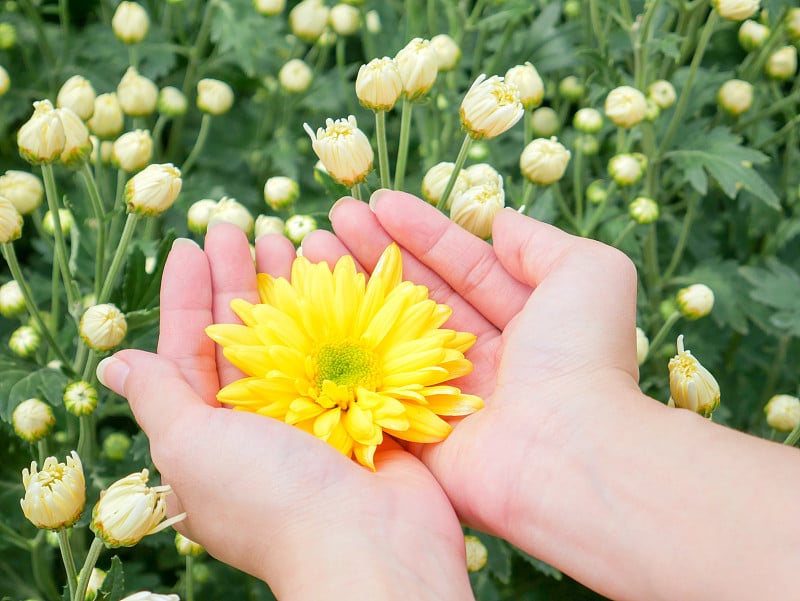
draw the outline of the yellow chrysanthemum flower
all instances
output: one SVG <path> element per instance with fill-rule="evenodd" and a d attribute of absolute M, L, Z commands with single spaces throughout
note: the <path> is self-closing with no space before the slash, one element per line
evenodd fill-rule
<path fill-rule="evenodd" d="M 439 416 L 465 416 L 483 407 L 483 401 L 477 396 L 466 394 L 446 381 L 471 373 L 472 363 L 463 354 L 476 341 L 473 334 L 440 328 L 451 315 L 451 309 L 428 298 L 428 288 L 402 280 L 402 262 L 399 248 L 393 244 L 384 251 L 368 283 L 349 256 L 340 259 L 332 272 L 326 263 L 313 264 L 301 256 L 293 262 L 291 281 L 259 273 L 259 305 L 236 299 L 230 304 L 245 325 L 215 324 L 206 329 L 209 336 L 223 347 L 225 357 L 249 376 L 223 387 L 217 399 L 237 409 L 266 415 L 294 425 L 331 444 L 347 456 L 374 470 L 373 455 L 385 432 L 397 438 L 414 442 L 439 442 L 451 432 L 451 426 Z"/>

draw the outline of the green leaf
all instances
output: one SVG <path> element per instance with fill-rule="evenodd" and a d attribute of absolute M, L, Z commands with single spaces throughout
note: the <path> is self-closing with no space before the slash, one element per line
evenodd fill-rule
<path fill-rule="evenodd" d="M 522 550 L 515 547 L 511 547 L 516 553 L 518 555 L 538 571 L 545 575 L 560 581 L 562 580 L 563 576 L 562 572 L 549 564 L 534 557 Z"/>
<path fill-rule="evenodd" d="M 119 601 L 124 596 L 124 588 L 125 582 L 123 566 L 119 557 L 115 555 L 111 561 L 111 567 L 108 571 L 100 592 L 100 601 Z"/>
<path fill-rule="evenodd" d="M 211 40 L 216 43 L 218 53 L 224 56 L 229 56 L 238 67 L 249 77 L 256 77 L 258 73 L 270 72 L 269 66 L 275 66 L 281 48 L 283 19 L 266 19 L 254 11 L 251 0 L 221 0 L 216 3 L 216 8 L 211 17 Z"/>
<path fill-rule="evenodd" d="M 29 398 L 37 397 L 54 406 L 62 405 L 63 391 L 69 380 L 62 372 L 49 368 L 42 368 L 32 372 L 28 369 L 19 366 L 4 371 L 0 385 L 0 418 L 10 423 L 12 411 L 20 402 Z"/>
<path fill-rule="evenodd" d="M 765 267 L 742 267 L 739 272 L 753 287 L 750 293 L 750 297 L 771 310 L 767 320 L 771 325 L 791 336 L 800 336 L 800 278 L 800 274 L 795 270 L 774 258 L 767 258 L 765 262 Z"/>

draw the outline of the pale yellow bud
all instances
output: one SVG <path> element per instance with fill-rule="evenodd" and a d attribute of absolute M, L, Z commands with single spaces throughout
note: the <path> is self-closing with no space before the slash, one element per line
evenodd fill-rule
<path fill-rule="evenodd" d="M 575 114 L 573 118 L 573 124 L 577 130 L 586 133 L 593 134 L 599 132 L 603 125 L 603 119 L 601 114 L 598 110 L 591 108 L 580 108 Z"/>
<path fill-rule="evenodd" d="M 730 114 L 736 116 L 740 115 L 745 112 L 751 107 L 753 100 L 753 86 L 748 82 L 736 79 L 732 79 L 724 83 L 720 88 L 717 95 L 717 99 L 721 108 Z"/>
<path fill-rule="evenodd" d="M 411 100 L 417 99 L 427 94 L 435 82 L 438 74 L 438 59 L 434 48 L 429 41 L 421 38 L 414 38 L 402 49 L 396 55 L 394 59 L 400 73 L 404 94 Z"/>
<path fill-rule="evenodd" d="M 133 172 L 141 169 L 148 165 L 152 157 L 153 151 L 153 142 L 149 130 L 136 130 L 124 134 L 117 139 L 113 144 L 112 151 L 112 161 L 114 165 L 127 172 Z"/>
<path fill-rule="evenodd" d="M 309 215 L 293 215 L 286 220 L 284 234 L 295 244 L 300 244 L 306 235 L 317 229 L 317 224 L 316 219 Z"/>
<path fill-rule="evenodd" d="M 47 436 L 55 425 L 55 418 L 51 406 L 38 398 L 32 398 L 23 401 L 16 406 L 12 413 L 12 425 L 17 435 L 24 440 L 31 443 L 35 443 Z M 36 471 L 33 465 L 31 471 Z"/>
<path fill-rule="evenodd" d="M 558 132 L 561 126 L 560 120 L 556 111 L 549 107 L 542 107 L 535 110 L 531 113 L 530 123 L 532 133 L 538 137 L 549 138 Z"/>
<path fill-rule="evenodd" d="M 639 224 L 646 225 L 655 222 L 659 216 L 659 207 L 656 201 L 648 197 L 640 196 L 633 200 L 628 207 L 629 216 Z"/>
<path fill-rule="evenodd" d="M 86 592 L 85 601 L 93 601 L 97 598 L 97 594 L 100 590 L 106 578 L 106 571 L 97 568 L 93 568 L 88 581 Z"/>
<path fill-rule="evenodd" d="M 338 35 L 347 36 L 353 35 L 358 31 L 360 23 L 360 14 L 358 9 L 349 5 L 340 3 L 334 6 L 329 13 L 329 23 L 331 27 Z"/>
<path fill-rule="evenodd" d="M 157 107 L 159 113 L 171 117 L 179 117 L 186 113 L 188 106 L 188 101 L 185 95 L 177 88 L 172 86 L 168 86 L 161 89 L 158 96 Z"/>
<path fill-rule="evenodd" d="M 121 108 L 124 113 L 130 116 L 136 117 L 149 115 L 155 111 L 159 93 L 158 88 L 154 82 L 138 73 L 134 67 L 129 67 L 117 87 L 117 97 Z"/>
<path fill-rule="evenodd" d="M 444 72 L 453 70 L 456 66 L 461 57 L 461 50 L 453 38 L 446 34 L 439 34 L 430 39 L 431 44 L 436 51 L 438 70 Z"/>
<path fill-rule="evenodd" d="M 315 42 L 320 36 L 326 28 L 328 22 L 329 10 L 321 0 L 302 0 L 289 12 L 289 25 L 291 30 L 294 35 L 306 42 L 311 43 Z"/>
<path fill-rule="evenodd" d="M 759 0 L 713 0 L 713 6 L 720 16 L 728 20 L 735 21 L 741 21 L 747 19 L 759 10 Z"/>
<path fill-rule="evenodd" d="M 786 30 L 789 36 L 793 40 L 797 40 L 800 36 L 800 8 L 790 8 L 786 16 Z"/>
<path fill-rule="evenodd" d="M 98 396 L 97 390 L 89 382 L 83 381 L 75 381 L 67 385 L 64 392 L 63 400 L 66 410 L 70 413 L 77 416 L 89 415 L 97 408 Z"/>
<path fill-rule="evenodd" d="M 253 232 L 254 222 L 254 218 L 248 209 L 234 198 L 227 197 L 223 197 L 210 212 L 209 219 L 209 226 L 218 223 L 230 223 L 234 225 L 244 232 L 248 236 Z"/>
<path fill-rule="evenodd" d="M 537 107 L 541 104 L 544 94 L 544 84 L 538 72 L 530 62 L 525 62 L 524 64 L 511 67 L 506 73 L 504 78 L 506 82 L 517 87 L 519 92 L 520 100 L 525 109 L 531 109 Z"/>
<path fill-rule="evenodd" d="M 468 167 L 462 171 L 462 173 L 469 187 L 476 186 L 482 184 L 488 184 L 496 186 L 500 188 L 504 188 L 503 176 L 493 167 L 487 163 L 478 163 Z"/>
<path fill-rule="evenodd" d="M 530 142 L 523 151 L 520 157 L 520 168 L 524 176 L 532 183 L 545 186 L 554 183 L 562 178 L 572 154 L 552 136 L 550 139 L 538 138 Z"/>
<path fill-rule="evenodd" d="M 521 103 L 517 87 L 506 83 L 502 77 L 494 76 L 487 78 L 482 74 L 475 81 L 463 99 L 460 109 L 460 114 L 462 125 L 468 134 L 474 139 L 493 138 L 505 132 L 518 122 L 525 112 Z"/>
<path fill-rule="evenodd" d="M 253 0 L 253 4 L 257 12 L 266 16 L 274 16 L 282 13 L 286 4 L 285 0 Z"/>
<path fill-rule="evenodd" d="M 62 124 L 65 136 L 65 142 L 64 147 L 59 159 L 62 164 L 69 167 L 78 165 L 87 159 L 92 149 L 92 144 L 90 139 L 89 130 L 82 120 L 73 111 L 68 108 L 59 108 L 54 110 Z"/>
<path fill-rule="evenodd" d="M 351 115 L 346 119 L 339 119 L 335 121 L 329 118 L 326 121 L 326 129 L 318 128 L 315 134 L 308 124 L 304 124 L 305 129 L 312 141 L 312 148 L 332 178 L 345 186 L 350 187 L 365 180 L 373 165 L 374 154 L 368 138 L 357 126 L 356 118 Z"/>
<path fill-rule="evenodd" d="M 767 423 L 774 429 L 784 432 L 790 432 L 796 428 L 800 422 L 800 401 L 797 397 L 785 394 L 780 394 L 770 398 L 764 409 L 766 416 Z"/>
<path fill-rule="evenodd" d="M 44 189 L 41 181 L 37 176 L 24 171 L 10 170 L 0 177 L 0 195 L 10 200 L 20 214 L 25 215 L 30 213 L 42 204 L 44 196 Z"/>
<path fill-rule="evenodd" d="M 451 162 L 440 162 L 429 169 L 423 178 L 421 188 L 423 198 L 432 205 L 437 205 L 445 189 L 455 167 L 455 164 Z M 467 181 L 464 171 L 462 170 L 456 179 L 454 186 L 448 199 L 447 208 L 452 204 L 452 200 L 463 193 L 470 187 Z"/>
<path fill-rule="evenodd" d="M 465 535 L 466 559 L 468 572 L 475 572 L 481 569 L 486 565 L 488 558 L 488 550 L 478 537 L 471 535 Z"/>
<path fill-rule="evenodd" d="M 642 328 L 638 327 L 636 329 L 636 342 L 637 364 L 642 365 L 645 361 L 649 352 L 649 340 Z"/>
<path fill-rule="evenodd" d="M 26 309 L 26 302 L 19 285 L 15 280 L 11 280 L 0 286 L 0 314 L 6 317 L 11 318 L 21 315 Z"/>
<path fill-rule="evenodd" d="M 5 95 L 8 91 L 10 87 L 11 83 L 10 77 L 7 71 L 4 67 L 0 66 L 0 96 Z"/>
<path fill-rule="evenodd" d="M 713 307 L 715 299 L 713 291 L 707 286 L 703 284 L 693 284 L 678 291 L 676 298 L 677 305 L 683 316 L 689 319 L 697 319 L 705 316 L 709 314 Z"/>
<path fill-rule="evenodd" d="M 233 104 L 234 98 L 234 94 L 232 88 L 226 83 L 219 80 L 206 78 L 199 81 L 197 85 L 197 105 L 200 110 L 211 115 L 221 115 L 229 111 Z"/>
<path fill-rule="evenodd" d="M 361 105 L 373 111 L 391 110 L 404 90 L 400 72 L 394 60 L 388 57 L 374 59 L 359 68 L 355 86 L 356 94 Z"/>
<path fill-rule="evenodd" d="M 367 31 L 372 34 L 376 34 L 381 32 L 382 28 L 379 14 L 376 10 L 371 10 L 366 13 L 365 18 L 365 23 Z"/>
<path fill-rule="evenodd" d="M 62 234 L 66 235 L 70 234 L 74 225 L 74 218 L 72 214 L 68 209 L 61 208 L 57 210 L 58 218 L 58 226 Z M 56 228 L 56 220 L 55 220 L 53 211 L 47 210 L 43 218 L 42 223 L 44 231 L 51 235 L 53 235 Z"/>
<path fill-rule="evenodd" d="M 11 201 L 0 195 L 0 244 L 11 242 L 17 239 L 21 236 L 23 221 L 22 216 Z"/>
<path fill-rule="evenodd" d="M 142 6 L 135 2 L 123 1 L 118 6 L 112 18 L 112 28 L 117 38 L 124 43 L 129 44 L 134 44 L 142 41 L 149 31 L 150 21 L 148 14 Z"/>
<path fill-rule="evenodd" d="M 134 212 L 148 216 L 162 213 L 172 206 L 182 187 L 181 171 L 169 163 L 150 165 L 138 173 L 125 184 L 125 200 L 129 212 Z"/>
<path fill-rule="evenodd" d="M 99 94 L 95 100 L 93 114 L 87 123 L 92 133 L 101 138 L 112 138 L 116 136 L 121 132 L 124 122 L 124 116 L 123 111 L 116 93 Z"/>
<path fill-rule="evenodd" d="M 657 80 L 648 86 L 648 95 L 656 104 L 659 108 L 665 110 L 669 108 L 675 103 L 677 96 L 673 85 L 668 80 Z"/>
<path fill-rule="evenodd" d="M 218 202 L 210 199 L 202 199 L 192 204 L 189 208 L 187 214 L 188 227 L 190 231 L 197 233 L 204 233 L 207 229 L 211 215 Z"/>
<path fill-rule="evenodd" d="M 608 197 L 607 185 L 605 181 L 601 180 L 595 180 L 590 183 L 586 190 L 586 199 L 593 204 L 599 204 L 605 202 Z"/>
<path fill-rule="evenodd" d="M 147 591 L 139 591 L 120 600 L 123 601 L 180 601 L 179 595 L 174 594 L 160 594 Z"/>
<path fill-rule="evenodd" d="M 144 537 L 158 532 L 185 518 L 185 513 L 166 520 L 166 496 L 172 493 L 171 487 L 167 485 L 148 488 L 149 471 L 145 469 L 140 472 L 131 474 L 115 482 L 107 489 L 101 492 L 99 500 L 93 509 L 90 529 L 110 547 L 129 547 L 136 544 Z"/>
<path fill-rule="evenodd" d="M 628 128 L 633 127 L 644 119 L 647 109 L 646 97 L 638 90 L 630 86 L 622 86 L 612 90 L 608 95 L 605 102 L 605 112 L 610 121 L 619 127 Z"/>
<path fill-rule="evenodd" d="M 285 229 L 285 223 L 281 218 L 274 216 L 262 215 L 257 216 L 255 222 L 254 235 L 256 240 L 266 235 L 283 234 Z"/>
<path fill-rule="evenodd" d="M 301 59 L 296 58 L 288 61 L 281 68 L 278 75 L 279 81 L 282 87 L 287 91 L 291 93 L 302 93 L 306 91 L 312 83 L 313 77 L 313 73 L 310 67 Z"/>
<path fill-rule="evenodd" d="M 784 46 L 774 52 L 769 56 L 765 65 L 765 71 L 768 76 L 774 79 L 784 81 L 792 79 L 795 75 L 797 71 L 797 63 L 798 59 L 797 50 L 794 46 Z"/>
<path fill-rule="evenodd" d="M 32 164 L 50 163 L 59 158 L 65 147 L 66 138 L 62 122 L 49 100 L 34 101 L 34 112 L 30 119 L 21 127 L 17 135 L 17 142 L 20 155 L 27 161 Z"/>
<path fill-rule="evenodd" d="M 505 197 L 503 189 L 491 184 L 482 184 L 467 189 L 466 191 L 452 200 L 450 211 L 450 218 L 456 223 L 479 238 L 486 239 L 491 238 L 493 221 L 497 212 L 504 207 Z"/>
<path fill-rule="evenodd" d="M 609 161 L 608 168 L 609 174 L 619 186 L 629 186 L 638 182 L 643 176 L 646 166 L 646 158 L 642 155 L 638 153 L 624 153 L 613 156 Z"/>
<path fill-rule="evenodd" d="M 578 102 L 582 100 L 586 90 L 585 85 L 575 75 L 570 75 L 560 80 L 558 87 L 559 95 L 573 102 Z"/>
<path fill-rule="evenodd" d="M 68 108 L 74 112 L 78 117 L 84 121 L 88 120 L 93 115 L 96 93 L 90 81 L 79 75 L 71 76 L 63 85 L 58 92 L 56 104 L 59 108 Z"/>
<path fill-rule="evenodd" d="M 41 470 L 37 470 L 37 462 L 32 462 L 29 471 L 26 467 L 21 473 L 25 492 L 24 498 L 20 501 L 24 516 L 38 528 L 53 530 L 58 530 L 72 526 L 78 521 L 84 508 L 86 497 L 85 481 L 80 457 L 72 450 L 65 463 L 59 463 L 54 456 L 46 457 Z"/>
<path fill-rule="evenodd" d="M 746 51 L 750 52 L 761 48 L 771 32 L 768 26 L 752 20 L 746 20 L 741 25 L 738 31 L 738 39 L 740 44 Z"/>
<path fill-rule="evenodd" d="M 272 209 L 277 211 L 287 208 L 296 202 L 299 197 L 300 191 L 298 182 L 290 177 L 282 176 L 274 176 L 266 180 L 263 192 L 265 203 Z"/>
<path fill-rule="evenodd" d="M 709 418 L 715 409 L 720 405 L 720 391 L 718 383 L 710 372 L 692 355 L 690 351 L 684 350 L 683 335 L 679 335 L 677 343 L 678 354 L 669 361 L 671 399 L 675 407 L 690 410 Z"/>
<path fill-rule="evenodd" d="M 199 544 L 179 533 L 176 533 L 175 542 L 176 549 L 179 555 L 186 556 L 200 556 L 205 550 L 203 546 Z"/>
<path fill-rule="evenodd" d="M 98 351 L 107 351 L 119 345 L 127 334 L 127 323 L 124 315 L 115 305 L 108 303 L 89 307 L 84 313 L 80 320 L 79 329 L 80 336 L 89 348 Z"/>
<path fill-rule="evenodd" d="M 9 339 L 8 345 L 10 350 L 15 354 L 21 357 L 26 358 L 32 357 L 39 348 L 41 341 L 40 333 L 32 326 L 23 325 L 13 331 Z"/>

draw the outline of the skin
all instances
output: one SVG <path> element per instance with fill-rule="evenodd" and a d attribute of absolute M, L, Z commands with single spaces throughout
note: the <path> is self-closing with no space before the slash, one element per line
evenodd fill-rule
<path fill-rule="evenodd" d="M 100 365 L 100 378 L 130 401 L 137 419 L 150 438 L 154 460 L 180 501 L 170 511 L 186 510 L 190 516 L 180 529 L 222 559 L 267 580 L 281 598 L 448 598 L 470 598 L 457 520 L 506 539 L 614 600 L 781 598 L 792 584 L 800 562 L 800 521 L 786 518 L 800 493 L 800 461 L 796 451 L 721 427 L 687 411 L 671 409 L 639 392 L 635 344 L 636 272 L 624 254 L 597 242 L 574 237 L 505 208 L 495 217 L 492 246 L 476 239 L 418 198 L 399 192 L 379 192 L 369 204 L 343 198 L 330 211 L 336 236 L 319 230 L 303 240 L 303 255 L 316 262 L 351 253 L 367 273 L 392 239 L 403 247 L 405 278 L 429 287 L 431 297 L 454 308 L 448 327 L 477 333 L 478 341 L 468 354 L 476 370 L 458 383 L 467 391 L 484 396 L 486 408 L 462 420 L 442 444 L 378 449 L 378 474 L 371 474 L 305 434 L 274 421 L 215 407 L 214 392 L 237 375 L 200 333 L 204 324 L 235 319 L 226 307 L 230 297 L 254 298 L 255 280 L 243 239 L 219 225 L 208 234 L 205 254 L 187 245 L 175 246 L 165 272 L 162 294 L 162 333 L 158 356 L 125 350 Z M 260 269 L 286 276 L 293 251 L 281 237 L 267 237 L 256 245 Z M 241 522 L 271 544 L 239 540 Z M 352 572 L 353 558 L 371 572 L 368 580 Z M 242 457 L 258 457 L 257 469 L 242 465 Z"/>

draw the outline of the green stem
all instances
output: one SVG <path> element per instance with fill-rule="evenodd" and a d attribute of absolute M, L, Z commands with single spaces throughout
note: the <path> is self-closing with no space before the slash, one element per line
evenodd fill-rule
<path fill-rule="evenodd" d="M 67 250 L 61 225 L 55 180 L 52 165 L 48 164 L 41 165 L 48 206 L 53 220 L 53 233 L 55 244 L 55 259 L 58 264 L 66 291 L 70 313 L 76 310 L 79 297 L 77 286 L 69 270 Z"/>
<path fill-rule="evenodd" d="M 46 62 L 51 66 L 50 70 L 51 80 L 55 74 L 56 58 L 55 54 L 47 39 L 44 29 L 42 20 L 38 10 L 31 0 L 22 0 L 22 7 L 28 18 L 29 22 L 33 24 L 38 40 L 38 46 L 41 50 Z"/>
<path fill-rule="evenodd" d="M 522 213 L 527 214 L 529 210 L 535 194 L 537 186 L 528 180 L 524 179 L 523 188 L 522 199 L 518 209 Z"/>
<path fill-rule="evenodd" d="M 605 48 L 607 40 L 600 19 L 599 0 L 589 0 L 589 13 L 593 34 L 594 32 L 594 43 L 598 45 L 599 53 L 601 58 L 605 56 L 606 52 Z"/>
<path fill-rule="evenodd" d="M 47 437 L 37 440 L 37 447 L 39 463 L 43 464 L 45 460 L 49 455 L 49 447 Z"/>
<path fill-rule="evenodd" d="M 379 162 L 380 179 L 382 188 L 387 189 L 391 189 L 391 179 L 389 166 L 388 151 L 386 135 L 386 130 L 385 111 L 379 110 L 375 112 L 376 134 Z"/>
<path fill-rule="evenodd" d="M 59 594 L 53 581 L 49 554 L 50 550 L 45 539 L 46 531 L 40 530 L 35 539 L 31 549 L 31 561 L 34 580 L 37 589 L 43 593 L 47 599 L 61 599 L 61 595 Z"/>
<path fill-rule="evenodd" d="M 634 229 L 637 224 L 637 222 L 631 219 L 626 225 L 624 229 L 618 235 L 611 244 L 613 247 L 618 247 L 627 235 Z"/>
<path fill-rule="evenodd" d="M 684 218 L 679 238 L 676 244 L 669 264 L 661 277 L 662 283 L 670 278 L 679 264 L 684 252 L 688 237 L 699 203 L 699 198 L 693 196 L 688 199 L 687 211 Z"/>
<path fill-rule="evenodd" d="M 358 200 L 363 200 L 361 191 L 361 187 L 360 184 L 356 183 L 351 188 L 351 193 L 352 197 Z"/>
<path fill-rule="evenodd" d="M 656 309 L 655 304 L 660 296 L 661 284 L 661 280 L 659 274 L 660 270 L 658 262 L 657 232 L 655 223 L 650 223 L 647 235 L 643 250 L 644 268 L 644 278 L 647 285 L 647 294 L 653 304 L 653 308 Z"/>
<path fill-rule="evenodd" d="M 138 215 L 135 213 L 129 213 L 118 245 L 109 268 L 106 275 L 105 281 L 97 300 L 97 304 L 105 303 L 109 298 L 117 275 L 124 260 L 138 220 Z"/>
<path fill-rule="evenodd" d="M 211 119 L 211 114 L 205 113 L 202 118 L 199 132 L 194 145 L 188 157 L 181 167 L 181 174 L 185 177 L 195 162 L 197 158 L 202 151 L 206 141 L 210 127 Z"/>
<path fill-rule="evenodd" d="M 84 600 L 91 573 L 104 546 L 103 542 L 100 538 L 95 537 L 91 545 L 85 561 L 79 576 L 73 601 L 82 601 Z"/>
<path fill-rule="evenodd" d="M 787 353 L 789 343 L 791 339 L 789 335 L 779 337 L 777 347 L 773 358 L 770 364 L 770 366 L 760 398 L 765 399 L 771 398 L 774 393 L 775 386 L 778 380 L 780 373 L 783 368 Z"/>
<path fill-rule="evenodd" d="M 95 262 L 94 294 L 98 295 L 102 278 L 103 268 L 103 259 L 105 251 L 105 245 L 106 225 L 104 221 L 104 217 L 103 202 L 93 176 L 88 161 L 83 163 L 81 170 L 81 175 L 88 192 L 92 209 L 97 226 L 96 235 Z"/>
<path fill-rule="evenodd" d="M 94 421 L 91 414 L 89 415 L 83 415 L 79 417 L 79 434 L 77 451 L 82 460 L 83 464 L 87 467 L 92 463 L 94 448 Z M 90 357 L 87 367 L 94 363 Z M 92 381 L 84 375 L 84 381 Z M 96 357 L 97 353 L 92 353 L 92 357 Z"/>
<path fill-rule="evenodd" d="M 75 592 L 77 584 L 77 574 L 74 559 L 68 538 L 66 527 L 57 531 L 59 546 L 63 561 L 67 577 L 70 594 L 73 600 L 75 599 Z"/>
<path fill-rule="evenodd" d="M 651 340 L 649 347 L 650 351 L 657 348 L 663 341 L 674 325 L 679 320 L 681 316 L 680 312 L 676 311 L 670 315 L 654 337 Z"/>
<path fill-rule="evenodd" d="M 165 114 L 159 114 L 152 131 L 152 138 L 153 146 L 160 160 L 162 150 L 161 140 L 163 133 L 163 131 L 169 119 Z"/>
<path fill-rule="evenodd" d="M 645 3 L 645 11 L 637 34 L 634 40 L 634 84 L 637 89 L 643 90 L 647 82 L 647 72 L 648 62 L 647 51 L 651 33 L 651 27 L 654 15 L 659 4 L 659 0 L 651 0 Z"/>
<path fill-rule="evenodd" d="M 581 144 L 576 144 L 574 149 L 573 170 L 573 193 L 575 204 L 575 219 L 577 223 L 582 223 L 583 219 L 584 200 L 583 177 L 583 153 Z"/>
<path fill-rule="evenodd" d="M 129 65 L 134 68 L 138 69 L 138 64 L 139 60 L 138 53 L 138 44 L 128 44 L 128 51 Z"/>
<path fill-rule="evenodd" d="M 565 200 L 560 187 L 559 182 L 554 182 L 550 187 L 564 218 L 570 223 L 575 232 L 580 233 L 580 226 Z"/>
<path fill-rule="evenodd" d="M 402 105 L 400 135 L 397 156 L 394 183 L 395 189 L 399 190 L 403 189 L 409 142 L 411 117 L 413 106 L 412 102 L 404 95 Z"/>
<path fill-rule="evenodd" d="M 13 277 L 19 285 L 22 294 L 25 299 L 27 309 L 45 339 L 59 360 L 66 366 L 71 365 L 56 341 L 53 334 L 50 329 L 45 323 L 33 297 L 31 290 L 27 282 L 21 269 L 12 243 L 8 242 L 1 245 L 3 255 L 8 265 Z"/>
<path fill-rule="evenodd" d="M 447 208 L 449 199 L 458 177 L 466 161 L 472 141 L 472 137 L 467 134 L 465 136 L 455 162 L 453 170 L 445 188 L 437 204 L 437 208 L 442 212 Z"/>
<path fill-rule="evenodd" d="M 185 601 L 194 601 L 194 582 L 192 568 L 195 559 L 190 554 L 185 556 L 185 580 L 186 584 L 185 597 Z"/>

